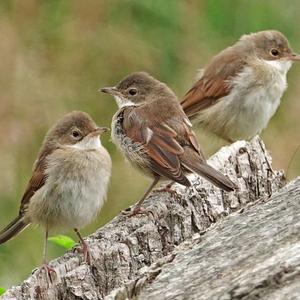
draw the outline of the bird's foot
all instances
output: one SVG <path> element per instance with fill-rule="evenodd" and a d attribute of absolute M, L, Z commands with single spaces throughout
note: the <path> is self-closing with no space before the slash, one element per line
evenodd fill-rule
<path fill-rule="evenodd" d="M 173 182 L 169 184 L 162 188 L 160 188 L 153 191 L 156 192 L 166 192 L 170 194 L 172 195 L 170 196 L 177 197 L 178 195 L 178 193 L 174 190 L 171 189 L 172 185 L 176 182 Z"/>
<path fill-rule="evenodd" d="M 53 284 L 53 279 L 51 274 L 57 275 L 55 269 L 54 269 L 47 264 L 49 263 L 43 263 L 43 265 L 39 268 L 38 272 L 42 273 L 44 271 L 46 274 L 47 280 L 50 281 L 51 284 Z"/>
<path fill-rule="evenodd" d="M 146 209 L 141 208 L 141 206 L 136 205 L 132 210 L 131 207 L 127 208 L 126 210 L 122 211 L 122 215 L 129 217 L 131 217 L 141 214 L 147 215 L 148 217 L 149 213 Z"/>
<path fill-rule="evenodd" d="M 83 253 L 84 261 L 89 265 L 91 265 L 91 257 L 92 257 L 90 249 L 87 243 L 86 243 L 83 239 L 79 241 L 80 245 L 76 245 L 73 249 L 73 252 L 77 252 Z"/>
<path fill-rule="evenodd" d="M 83 254 L 85 262 L 89 265 L 91 265 L 91 256 L 92 258 L 91 254 L 90 249 L 87 243 L 83 240 L 81 242 L 82 246 Z"/>

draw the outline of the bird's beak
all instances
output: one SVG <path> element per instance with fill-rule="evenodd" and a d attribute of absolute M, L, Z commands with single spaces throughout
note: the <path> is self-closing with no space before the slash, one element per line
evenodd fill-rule
<path fill-rule="evenodd" d="M 112 95 L 117 95 L 118 93 L 118 91 L 116 87 L 105 87 L 98 90 L 100 92 L 106 93 Z"/>
<path fill-rule="evenodd" d="M 110 129 L 106 127 L 98 127 L 94 129 L 90 134 L 91 136 L 95 136 L 100 135 L 103 133 L 105 133 L 109 131 Z"/>
<path fill-rule="evenodd" d="M 300 61 L 300 55 L 295 53 L 294 53 L 290 56 L 290 60 L 295 61 Z"/>

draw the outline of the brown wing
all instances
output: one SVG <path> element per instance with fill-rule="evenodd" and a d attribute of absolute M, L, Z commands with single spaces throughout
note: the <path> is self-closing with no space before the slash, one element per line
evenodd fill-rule
<path fill-rule="evenodd" d="M 198 162 L 201 162 L 206 161 L 205 156 L 201 149 L 196 137 L 196 136 L 189 123 L 189 121 L 187 122 L 184 118 L 184 122 L 179 126 L 181 126 L 179 129 L 180 135 L 182 138 L 181 146 L 186 146 L 191 149 L 191 151 L 195 152 L 195 154 L 198 158 Z M 186 149 L 186 147 L 183 148 Z"/>
<path fill-rule="evenodd" d="M 181 103 L 183 109 L 189 118 L 193 118 L 198 112 L 215 104 L 217 100 L 229 94 L 231 87 L 229 83 L 230 79 L 240 72 L 245 65 L 245 59 L 241 56 L 236 54 L 236 52 L 231 48 L 227 48 L 218 55 L 214 57 L 212 61 L 204 71 L 203 74 L 195 84 L 187 93 Z"/>
<path fill-rule="evenodd" d="M 123 124 L 123 128 L 127 136 L 131 138 L 135 142 L 141 143 L 143 146 L 150 159 L 150 167 L 154 173 L 180 183 L 189 187 L 190 183 L 183 173 L 179 157 L 184 151 L 177 139 L 177 132 L 169 126 L 167 122 L 157 122 L 154 115 L 150 116 L 148 110 L 137 108 L 130 110 L 130 112 L 126 114 Z"/>
<path fill-rule="evenodd" d="M 20 215 L 22 215 L 26 209 L 28 205 L 31 198 L 37 190 L 41 188 L 45 183 L 46 179 L 45 171 L 46 167 L 46 160 L 48 155 L 52 153 L 53 149 L 44 149 L 43 153 L 36 162 L 32 176 L 29 182 L 21 200 L 21 204 L 19 212 Z"/>

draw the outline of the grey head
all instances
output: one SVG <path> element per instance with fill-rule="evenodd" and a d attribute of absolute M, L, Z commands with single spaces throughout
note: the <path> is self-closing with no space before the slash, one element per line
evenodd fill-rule
<path fill-rule="evenodd" d="M 101 88 L 100 91 L 114 96 L 115 99 L 119 107 L 135 105 L 139 105 L 150 102 L 156 100 L 160 100 L 164 98 L 172 98 L 176 97 L 169 87 L 145 72 L 137 72 L 129 75 L 120 81 L 117 85 L 113 87 L 109 87 Z"/>
<path fill-rule="evenodd" d="M 48 132 L 45 138 L 44 142 L 44 146 L 58 145 L 74 145 L 81 142 L 97 138 L 104 132 L 108 131 L 108 129 L 104 127 L 98 127 L 92 119 L 87 113 L 79 111 L 74 111 L 67 114 L 58 121 Z"/>
<path fill-rule="evenodd" d="M 300 55 L 296 54 L 292 49 L 289 44 L 288 40 L 281 32 L 274 30 L 267 30 L 265 31 L 261 31 L 256 33 L 252 33 L 247 35 L 243 35 L 240 39 L 236 44 L 236 47 L 245 52 L 245 54 L 255 54 L 258 58 L 270 61 L 278 60 L 285 61 L 296 61 L 300 60 Z"/>

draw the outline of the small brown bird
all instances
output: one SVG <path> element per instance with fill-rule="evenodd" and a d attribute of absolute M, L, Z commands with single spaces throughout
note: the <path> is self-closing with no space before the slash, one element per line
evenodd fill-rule
<path fill-rule="evenodd" d="M 222 174 L 207 164 L 196 139 L 189 120 L 183 111 L 174 93 L 163 83 L 155 79 L 146 73 L 142 72 L 130 74 L 114 87 L 110 87 L 102 88 L 101 91 L 112 95 L 116 99 L 119 109 L 113 118 L 112 125 L 112 136 L 113 140 L 124 154 L 127 159 L 136 167 L 154 179 L 152 184 L 135 207 L 132 213 L 133 215 L 139 212 L 141 204 L 160 179 L 168 179 L 179 183 L 186 186 L 190 186 L 191 184 L 186 175 L 194 172 L 205 178 L 218 187 L 227 191 L 232 191 L 237 187 L 234 183 Z"/>
<path fill-rule="evenodd" d="M 278 31 L 270 30 L 242 36 L 238 42 L 222 51 L 212 59 L 210 63 L 200 73 L 199 79 L 187 93 L 181 103 L 184 111 L 194 124 L 198 124 L 209 131 L 230 142 L 240 139 L 248 139 L 261 132 L 267 125 L 279 106 L 281 97 L 287 86 L 286 75 L 293 62 L 300 60 L 300 56 L 293 52 L 286 37 Z"/>
<path fill-rule="evenodd" d="M 35 163 L 33 173 L 22 199 L 18 217 L 0 232 L 0 244 L 4 243 L 19 233 L 31 223 L 42 225 L 45 229 L 44 264 L 42 268 L 46 270 L 51 279 L 50 272 L 56 272 L 47 265 L 47 247 L 48 231 L 54 229 L 64 229 L 73 228 L 78 236 L 83 248 L 85 260 L 90 264 L 90 256 L 87 245 L 81 236 L 78 230 L 91 222 L 101 208 L 105 199 L 111 172 L 111 159 L 107 151 L 101 144 L 99 136 L 108 129 L 104 127 L 98 127 L 88 114 L 77 110 L 66 115 L 56 123 L 46 136 Z"/>

